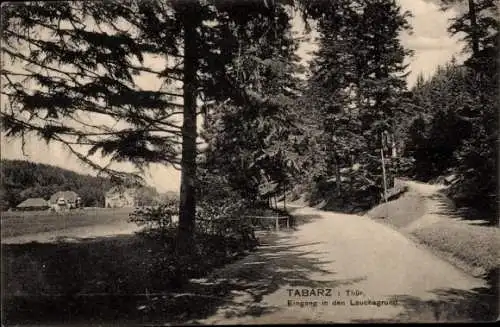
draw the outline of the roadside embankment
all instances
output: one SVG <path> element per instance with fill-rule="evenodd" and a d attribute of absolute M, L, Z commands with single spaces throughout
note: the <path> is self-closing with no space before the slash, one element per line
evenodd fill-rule
<path fill-rule="evenodd" d="M 480 220 L 469 220 L 462 216 L 453 207 L 453 203 L 441 192 L 445 186 L 421 183 L 410 181 L 404 181 L 408 188 L 406 192 L 398 198 L 385 204 L 380 205 L 369 211 L 367 215 L 378 221 L 388 224 L 419 243 L 424 245 L 436 254 L 469 273 L 475 276 L 483 276 L 497 269 L 499 264 L 500 232 L 498 226 L 487 226 L 488 219 Z"/>

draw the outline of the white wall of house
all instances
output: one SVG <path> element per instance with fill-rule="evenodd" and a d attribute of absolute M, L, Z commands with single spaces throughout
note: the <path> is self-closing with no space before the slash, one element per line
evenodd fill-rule
<path fill-rule="evenodd" d="M 105 207 L 108 208 L 113 208 L 134 207 L 136 204 L 136 199 L 133 190 L 130 190 L 130 189 L 123 192 L 118 192 L 110 193 L 106 194 L 105 199 Z"/>
<path fill-rule="evenodd" d="M 69 202 L 65 201 L 62 203 L 58 201 L 54 203 L 50 203 L 50 207 L 55 211 L 66 211 L 71 209 L 71 205 Z"/>

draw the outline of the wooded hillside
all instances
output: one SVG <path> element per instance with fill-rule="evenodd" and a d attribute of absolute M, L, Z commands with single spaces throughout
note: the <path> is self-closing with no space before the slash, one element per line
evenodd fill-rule
<path fill-rule="evenodd" d="M 4 210 L 15 206 L 28 198 L 37 197 L 48 199 L 54 192 L 61 191 L 72 190 L 79 194 L 82 198 L 84 206 L 104 206 L 104 194 L 114 183 L 108 178 L 96 177 L 88 175 L 79 174 L 73 171 L 53 166 L 21 160 L 7 160 L 3 159 L 1 163 L 2 180 L 1 181 L 1 209 Z"/>

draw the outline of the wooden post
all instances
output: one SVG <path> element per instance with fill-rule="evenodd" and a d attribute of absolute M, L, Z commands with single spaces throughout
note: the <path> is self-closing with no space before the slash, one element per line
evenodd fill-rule
<path fill-rule="evenodd" d="M 276 219 L 276 231 L 279 231 L 279 216 L 277 216 Z"/>
<path fill-rule="evenodd" d="M 397 151 L 397 147 L 396 145 L 394 133 L 392 133 L 391 136 L 391 152 L 392 158 L 397 158 L 398 154 Z"/>
<path fill-rule="evenodd" d="M 290 229 L 290 222 L 289 224 L 290 217 L 287 217 L 286 219 L 287 229 Z"/>
<path fill-rule="evenodd" d="M 383 179 L 384 195 L 384 199 L 387 204 L 387 186 L 386 175 L 384 159 L 383 149 L 381 149 L 381 157 L 382 165 Z"/>
<path fill-rule="evenodd" d="M 283 184 L 284 198 L 284 209 L 286 213 L 286 183 Z"/>

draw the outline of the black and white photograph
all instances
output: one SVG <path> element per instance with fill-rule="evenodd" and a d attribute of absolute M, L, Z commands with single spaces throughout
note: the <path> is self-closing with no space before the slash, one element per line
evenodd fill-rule
<path fill-rule="evenodd" d="M 499 312 L 500 239 L 498 206 L 499 0 L 84 0 L 7 2 L 1 5 L 0 163 L 1 271 L 1 326 L 159 326 L 222 325 L 497 322 Z"/>

